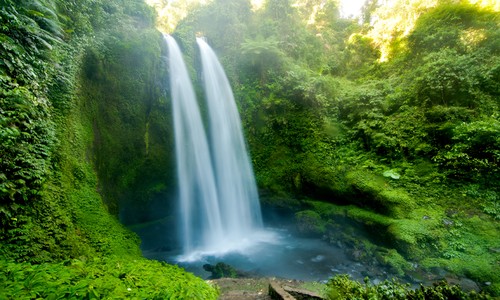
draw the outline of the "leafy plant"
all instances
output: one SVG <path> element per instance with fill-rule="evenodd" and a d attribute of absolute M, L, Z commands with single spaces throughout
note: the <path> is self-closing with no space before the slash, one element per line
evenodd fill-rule
<path fill-rule="evenodd" d="M 29 299 L 38 298 L 51 299 L 74 298 L 93 299 L 97 298 L 114 299 L 134 298 L 147 299 L 216 299 L 218 295 L 218 290 L 191 274 L 177 267 L 154 261 L 143 259 L 109 257 L 105 259 L 96 258 L 89 260 L 70 260 L 60 263 L 46 263 L 38 265 L 32 265 L 28 263 L 12 263 L 4 260 L 0 260 L 1 269 L 0 274 L 0 298 L 5 299 Z"/>
<path fill-rule="evenodd" d="M 413 290 L 409 288 L 409 285 L 400 283 L 396 281 L 387 281 L 374 285 L 370 284 L 368 278 L 365 278 L 365 284 L 350 280 L 347 275 L 338 275 L 329 280 L 327 287 L 327 299 L 355 299 L 359 300 L 363 299 L 370 300 L 374 299 L 381 300 L 398 299 L 402 300 L 409 299 L 428 299 L 432 300 L 451 299 L 458 299 L 462 300 L 475 299 L 492 299 L 488 296 L 483 294 L 478 294 L 474 292 L 463 292 L 460 287 L 454 285 L 450 285 L 445 281 L 436 282 L 433 286 L 427 287 L 421 285 L 420 288 Z"/>

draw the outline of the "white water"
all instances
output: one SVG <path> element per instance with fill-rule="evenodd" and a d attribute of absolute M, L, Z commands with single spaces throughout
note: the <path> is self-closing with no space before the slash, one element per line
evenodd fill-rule
<path fill-rule="evenodd" d="M 172 36 L 165 35 L 169 51 L 170 83 L 172 98 L 175 138 L 175 148 L 176 154 L 180 209 L 182 224 L 181 223 L 184 251 L 189 252 L 206 245 L 223 234 L 219 205 L 208 143 L 202 121 L 201 116 L 190 79 L 179 48 Z"/>
<path fill-rule="evenodd" d="M 260 204 L 253 171 L 244 140 L 240 117 L 229 82 L 224 71 L 215 54 L 208 44 L 202 38 L 196 38 L 200 49 L 202 63 L 205 92 L 208 104 L 210 127 L 210 137 L 221 213 L 224 217 L 222 222 L 228 236 L 232 239 L 247 235 L 263 227 Z"/>
<path fill-rule="evenodd" d="M 210 133 L 212 148 L 208 143 L 196 97 L 179 47 L 171 36 L 165 35 L 169 51 L 170 85 L 172 96 L 180 209 L 181 231 L 183 254 L 178 260 L 192 261 L 208 255 L 223 255 L 230 252 L 241 251 L 259 242 L 273 240 L 273 235 L 264 233 L 258 196 L 252 169 L 243 138 L 239 117 L 229 83 L 217 59 L 206 43 L 200 43 L 209 112 Z"/>

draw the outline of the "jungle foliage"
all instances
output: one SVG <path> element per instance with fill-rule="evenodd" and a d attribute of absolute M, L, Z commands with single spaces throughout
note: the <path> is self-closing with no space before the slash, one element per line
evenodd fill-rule
<path fill-rule="evenodd" d="M 119 204 L 126 200 L 140 202 L 144 196 L 152 198 L 165 191 L 168 180 L 163 170 L 168 169 L 170 156 L 165 151 L 169 129 L 163 86 L 160 34 L 153 28 L 155 14 L 143 1 L 54 1 L 50 0 L 20 1 L 1 0 L 0 13 L 0 235 L 0 299 L 65 298 L 182 298 L 215 299 L 218 291 L 184 270 L 141 258 L 139 238 L 119 223 L 117 216 Z M 154 179 L 147 181 L 141 177 L 139 173 L 147 173 Z"/>
<path fill-rule="evenodd" d="M 291 209 L 295 214 L 298 231 L 345 243 L 366 257 L 402 276 L 439 269 L 474 280 L 489 294 L 500 296 L 499 241 L 500 119 L 500 19 L 496 3 L 435 0 L 394 1 L 394 6 L 377 6 L 377 1 L 366 2 L 362 21 L 340 18 L 337 1 L 311 0 L 268 0 L 256 11 L 247 0 L 215 0 L 204 6 L 196 6 L 177 26 L 174 33 L 191 67 L 198 64 L 194 36 L 204 35 L 220 57 L 234 88 L 264 205 Z M 139 238 L 118 222 L 116 214 L 126 206 L 140 208 L 153 199 L 167 199 L 174 183 L 172 167 L 169 108 L 164 86 L 161 35 L 152 28 L 155 18 L 152 9 L 139 0 L 21 0 L 0 0 L 0 235 L 1 295 L 25 298 L 78 296 L 92 298 L 112 296 L 216 298 L 217 290 L 179 269 L 140 258 Z M 339 278 L 328 283 L 345 289 L 340 296 L 365 297 L 401 292 L 398 285 L 365 286 Z M 443 287 L 439 289 L 421 289 L 419 296 L 434 293 L 465 296 L 455 288 Z"/>
<path fill-rule="evenodd" d="M 431 300 L 452 299 L 468 300 L 479 299 L 492 299 L 485 295 L 474 292 L 464 292 L 457 286 L 450 285 L 445 281 L 438 282 L 429 287 L 420 286 L 420 288 L 412 289 L 407 285 L 399 283 L 395 280 L 391 281 L 386 281 L 372 286 L 367 277 L 364 284 L 350 280 L 348 276 L 340 275 L 329 280 L 327 291 L 327 299 L 335 300 L 360 299 L 377 299 L 375 300 L 392 299 L 402 300 L 411 299 L 427 299 Z"/>
<path fill-rule="evenodd" d="M 195 65 L 194 34 L 204 35 L 219 54 L 232 82 L 242 117 L 257 179 L 265 205 L 294 210 L 299 232 L 325 237 L 333 242 L 339 239 L 362 251 L 366 257 L 379 257 L 378 263 L 391 266 L 395 272 L 402 275 L 416 270 L 443 268 L 455 274 L 490 284 L 483 288 L 496 295 L 500 294 L 498 258 L 499 219 L 500 137 L 499 19 L 498 7 L 489 2 L 471 3 L 467 1 L 397 1 L 387 6 L 377 6 L 376 2 L 366 2 L 362 21 L 340 18 L 335 1 L 307 1 L 267 0 L 261 9 L 250 11 L 248 1 L 233 1 L 234 9 L 229 10 L 225 0 L 216 0 L 194 11 L 179 23 L 174 33 Z M 327 203 L 326 207 L 310 202 L 310 198 Z M 358 232 L 358 241 L 351 233 Z M 363 232 L 373 235 L 367 239 Z"/>

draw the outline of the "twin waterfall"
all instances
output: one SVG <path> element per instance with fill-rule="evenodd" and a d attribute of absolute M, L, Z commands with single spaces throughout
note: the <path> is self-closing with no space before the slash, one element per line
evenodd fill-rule
<path fill-rule="evenodd" d="M 170 82 L 173 110 L 180 209 L 181 217 L 181 238 L 183 245 L 183 255 L 185 260 L 192 260 L 201 255 L 216 255 L 238 250 L 251 242 L 251 236 L 263 228 L 260 206 L 252 167 L 248 156 L 242 131 L 240 118 L 229 82 L 214 52 L 203 39 L 197 38 L 202 64 L 203 80 L 208 112 L 207 116 L 209 132 L 207 136 L 198 104 L 181 52 L 175 40 L 170 35 L 165 35 L 169 53 Z"/>

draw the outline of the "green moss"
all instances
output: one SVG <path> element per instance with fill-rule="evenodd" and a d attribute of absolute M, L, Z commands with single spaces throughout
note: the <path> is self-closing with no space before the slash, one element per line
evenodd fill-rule
<path fill-rule="evenodd" d="M 326 221 L 333 221 L 338 220 L 342 223 L 342 220 L 349 219 L 354 222 L 364 225 L 368 227 L 372 227 L 375 231 L 379 230 L 381 232 L 385 231 L 387 227 L 393 223 L 394 219 L 369 210 L 352 205 L 343 206 L 319 201 L 306 201 L 307 204 L 313 207 L 314 212 L 316 212 Z"/>
<path fill-rule="evenodd" d="M 171 121 L 169 114 L 169 104 L 164 97 L 162 89 L 167 82 L 161 59 L 162 43 L 161 35 L 153 29 L 133 28 L 128 25 L 123 28 L 113 30 L 89 46 L 83 59 L 85 66 L 99 65 L 99 69 L 83 72 L 80 77 L 81 99 L 80 113 L 84 115 L 85 125 L 92 129 L 92 153 L 98 176 L 100 191 L 112 213 L 116 215 L 121 204 L 141 202 L 145 204 L 161 194 L 170 191 L 173 187 L 164 183 L 173 182 L 173 153 Z M 157 191 L 158 184 L 163 182 L 165 189 Z"/>
<path fill-rule="evenodd" d="M 368 207 L 374 210 L 387 215 L 398 218 L 404 218 L 411 210 L 415 208 L 415 200 L 408 195 L 404 189 L 398 188 L 393 188 L 389 182 L 385 180 L 382 176 L 376 175 L 368 171 L 353 171 L 348 173 L 346 177 L 349 183 L 355 191 L 359 199 L 357 204 Z"/>
<path fill-rule="evenodd" d="M 377 255 L 380 261 L 385 265 L 390 268 L 391 272 L 400 276 L 403 276 L 408 270 L 412 269 L 411 264 L 400 254 L 394 249 L 386 249 L 383 251 L 378 251 Z"/>
<path fill-rule="evenodd" d="M 298 231 L 303 234 L 312 235 L 322 235 L 325 231 L 325 221 L 323 221 L 321 217 L 317 212 L 310 210 L 306 210 L 304 211 L 300 211 L 295 214 L 295 220 Z"/>
<path fill-rule="evenodd" d="M 330 157 L 323 157 L 323 153 L 311 153 L 307 153 L 301 160 L 303 179 L 306 188 L 310 189 L 306 192 L 315 197 L 328 199 L 335 198 L 342 201 L 352 196 L 353 193 L 350 186 L 345 177 L 345 171 L 341 163 L 334 165 L 335 162 L 332 162 Z"/>
<path fill-rule="evenodd" d="M 380 229 L 385 228 L 394 222 L 392 218 L 382 215 L 372 211 L 360 208 L 356 206 L 349 206 L 345 208 L 346 216 L 355 220 L 368 226 L 375 226 Z"/>
<path fill-rule="evenodd" d="M 398 220 L 389 226 L 387 231 L 392 241 L 392 245 L 403 252 L 408 257 L 411 259 L 420 259 L 432 251 L 439 250 L 439 241 L 442 237 L 444 233 L 437 228 L 439 225 L 439 221 L 431 219 L 405 219 L 403 220 Z"/>

